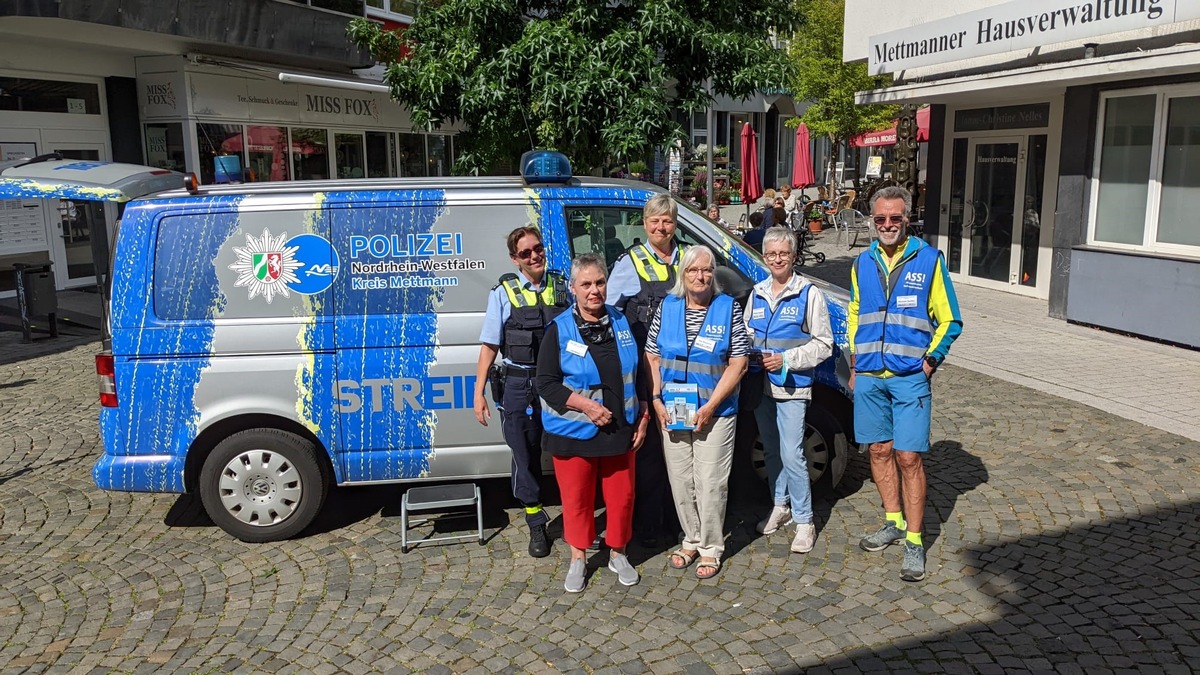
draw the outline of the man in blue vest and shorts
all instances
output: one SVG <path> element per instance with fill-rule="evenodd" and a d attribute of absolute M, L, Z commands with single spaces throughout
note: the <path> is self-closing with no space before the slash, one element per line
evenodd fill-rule
<path fill-rule="evenodd" d="M 925 554 L 922 533 L 927 480 L 922 460 L 930 445 L 931 403 L 931 378 L 962 329 L 962 319 L 942 253 L 919 239 L 907 236 L 908 215 L 911 211 L 911 194 L 896 186 L 880 189 L 871 199 L 872 218 L 880 237 L 856 259 L 851 271 L 851 298 L 848 311 L 847 334 L 851 355 L 850 385 L 854 392 L 854 420 L 856 441 L 869 443 L 871 475 L 878 488 L 885 512 L 883 527 L 859 541 L 865 551 L 879 551 L 896 542 L 905 542 L 901 579 L 914 582 L 925 578 Z"/>

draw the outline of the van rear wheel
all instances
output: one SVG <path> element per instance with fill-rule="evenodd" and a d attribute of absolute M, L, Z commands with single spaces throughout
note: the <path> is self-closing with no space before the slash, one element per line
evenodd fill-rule
<path fill-rule="evenodd" d="M 298 534 L 313 521 L 323 504 L 327 491 L 327 484 L 316 457 L 316 449 L 310 441 L 292 433 L 274 429 L 254 429 L 233 434 L 219 443 L 205 460 L 200 479 L 200 497 L 207 513 L 218 526 L 240 540 L 254 543 L 284 540 Z"/>
<path fill-rule="evenodd" d="M 845 436 L 835 416 L 826 409 L 810 402 L 806 415 L 804 450 L 810 481 L 815 486 L 823 483 L 834 486 L 834 464 L 837 460 L 839 453 L 844 453 L 846 446 Z M 768 481 L 761 435 L 756 434 L 751 451 L 751 461 L 756 474 L 764 483 Z"/>

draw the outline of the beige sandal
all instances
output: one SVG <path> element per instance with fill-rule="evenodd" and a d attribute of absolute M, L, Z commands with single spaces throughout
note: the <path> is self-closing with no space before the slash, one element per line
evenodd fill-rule
<path fill-rule="evenodd" d="M 721 562 L 718 558 L 711 560 L 701 560 L 698 564 L 695 573 L 697 578 L 703 580 L 710 579 L 717 576 L 721 568 Z M 712 570 L 711 573 L 703 574 L 705 570 Z"/>
<path fill-rule="evenodd" d="M 669 564 L 671 568 L 682 570 L 688 567 L 699 558 L 699 551 L 694 550 L 690 552 L 680 549 L 670 555 Z M 682 561 L 682 565 L 676 562 L 676 558 Z"/>

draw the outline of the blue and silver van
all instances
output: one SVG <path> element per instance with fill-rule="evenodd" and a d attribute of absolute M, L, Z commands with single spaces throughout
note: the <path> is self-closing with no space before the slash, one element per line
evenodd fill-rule
<path fill-rule="evenodd" d="M 330 486 L 505 476 L 510 454 L 497 425 L 480 426 L 471 412 L 478 342 L 488 291 L 512 267 L 503 238 L 514 227 L 534 223 L 543 230 L 549 269 L 567 272 L 572 256 L 591 250 L 612 262 L 643 235 L 642 204 L 662 189 L 646 183 L 571 175 L 564 156 L 534 156 L 522 177 L 398 178 L 198 186 L 181 175 L 132 165 L 47 159 L 0 171 L 0 198 L 94 199 L 127 202 L 114 237 L 106 350 L 96 358 L 101 387 L 100 431 L 105 451 L 93 468 L 94 483 L 105 490 L 198 494 L 216 524 L 243 541 L 274 541 L 300 534 L 319 512 Z M 845 468 L 852 429 L 846 362 L 840 351 L 819 369 L 805 438 L 812 479 L 838 483 Z M 719 278 L 728 292 L 744 301 L 754 283 L 769 275 L 758 254 L 681 201 L 677 236 L 684 242 L 711 246 L 719 256 Z M 827 295 L 836 341 L 845 347 L 846 292 L 814 280 Z M 744 415 L 739 429 L 754 434 L 753 415 Z"/>

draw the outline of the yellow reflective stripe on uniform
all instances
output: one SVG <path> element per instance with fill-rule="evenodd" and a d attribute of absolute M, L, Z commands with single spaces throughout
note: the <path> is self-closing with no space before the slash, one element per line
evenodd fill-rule
<path fill-rule="evenodd" d="M 667 282 L 669 272 L 666 265 L 658 261 L 657 257 L 650 253 L 644 244 L 631 249 L 631 260 L 640 278 L 653 282 Z"/>
<path fill-rule="evenodd" d="M 529 307 L 537 304 L 539 292 L 544 305 L 555 305 L 555 291 L 553 277 L 546 276 L 546 285 L 540 292 L 525 288 L 521 281 L 515 277 L 504 280 L 503 286 L 513 307 Z"/>

